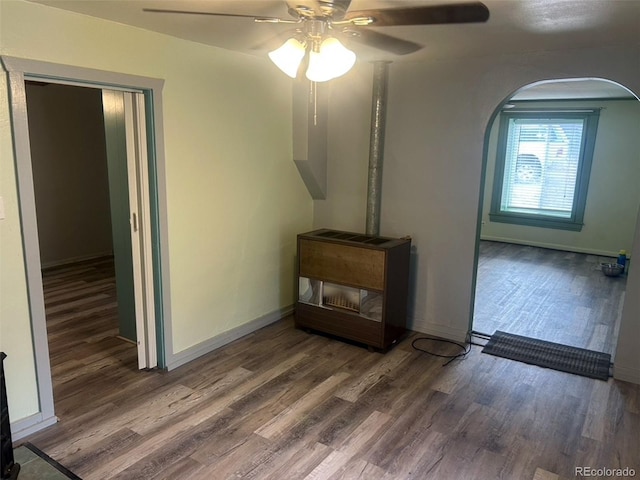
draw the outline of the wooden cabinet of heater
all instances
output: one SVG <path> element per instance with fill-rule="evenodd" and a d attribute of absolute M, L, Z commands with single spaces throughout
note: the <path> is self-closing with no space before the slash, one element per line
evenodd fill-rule
<path fill-rule="evenodd" d="M 369 236 L 324 229 L 298 235 L 298 291 L 294 324 L 299 328 L 315 330 L 359 342 L 374 348 L 385 350 L 400 339 L 406 330 L 407 307 L 411 240 Z M 374 320 L 360 313 L 357 308 L 342 307 L 324 302 L 310 302 L 300 301 L 300 278 L 327 285 L 356 289 L 380 295 L 382 303 L 380 316 Z"/>

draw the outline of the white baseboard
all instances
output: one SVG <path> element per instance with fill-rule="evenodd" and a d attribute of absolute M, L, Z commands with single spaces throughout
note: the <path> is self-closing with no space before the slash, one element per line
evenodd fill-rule
<path fill-rule="evenodd" d="M 414 331 L 445 339 L 465 343 L 467 336 L 467 331 L 445 325 L 433 324 L 427 322 L 423 319 L 409 318 L 409 328 Z"/>
<path fill-rule="evenodd" d="M 294 309 L 293 304 L 269 313 L 244 324 L 198 344 L 171 356 L 171 358 L 167 358 L 167 369 L 172 370 L 215 350 L 227 344 L 281 319 L 293 313 Z"/>
<path fill-rule="evenodd" d="M 16 441 L 26 437 L 58 422 L 58 418 L 55 416 L 50 416 L 45 418 L 42 413 L 38 413 L 22 419 L 15 422 L 11 423 L 10 427 L 11 429 L 12 441 Z"/>
<path fill-rule="evenodd" d="M 521 245 L 545 248 L 556 250 L 573 252 L 593 255 L 607 257 L 617 257 L 619 252 L 620 251 L 608 251 L 593 249 L 570 246 L 566 245 L 517 239 L 498 237 L 486 236 L 481 236 L 481 240 L 500 242 Z"/>
<path fill-rule="evenodd" d="M 636 367 L 622 366 L 615 364 L 614 360 L 613 376 L 615 379 L 624 381 L 636 384 L 640 384 L 640 368 Z"/>

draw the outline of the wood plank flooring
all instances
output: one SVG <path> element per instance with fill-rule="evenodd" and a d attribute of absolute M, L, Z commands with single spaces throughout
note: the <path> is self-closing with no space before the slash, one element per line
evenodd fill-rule
<path fill-rule="evenodd" d="M 532 366 L 484 354 L 475 346 L 466 358 L 443 366 L 443 360 L 412 349 L 412 334 L 386 354 L 294 329 L 292 318 L 286 318 L 170 372 L 139 372 L 135 367 L 136 350 L 116 339 L 111 300 L 102 296 L 109 290 L 102 266 L 93 271 L 84 264 L 85 274 L 93 280 L 86 284 L 69 270 L 66 275 L 73 289 L 85 289 L 90 302 L 81 308 L 75 295 L 67 295 L 73 313 L 62 307 L 63 280 L 48 281 L 47 308 L 56 311 L 51 320 L 54 392 L 59 423 L 26 439 L 86 480 L 125 479 L 417 479 L 575 479 L 575 467 L 605 468 L 630 467 L 640 474 L 640 386 L 612 380 L 604 382 Z M 449 348 L 423 341 L 422 346 L 443 352 Z"/>
<path fill-rule="evenodd" d="M 612 258 L 489 241 L 481 241 L 480 246 L 473 329 L 491 335 L 497 330 L 614 354 L 626 286 L 626 276 L 612 278 L 604 276 L 599 267 L 602 262 L 613 262 Z"/>
<path fill-rule="evenodd" d="M 43 271 L 43 283 L 47 321 L 47 330 L 57 415 L 64 414 L 64 400 L 69 396 L 78 396 L 78 387 L 100 381 L 97 371 L 106 371 L 121 366 L 135 371 L 137 367 L 137 354 L 135 345 L 118 338 L 117 302 L 114 264 L 112 256 L 49 269 Z"/>

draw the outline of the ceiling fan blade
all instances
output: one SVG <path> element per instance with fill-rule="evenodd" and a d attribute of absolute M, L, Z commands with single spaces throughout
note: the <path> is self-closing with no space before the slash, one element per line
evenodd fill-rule
<path fill-rule="evenodd" d="M 272 36 L 264 40 L 257 44 L 253 44 L 249 49 L 251 50 L 264 51 L 269 51 L 274 50 L 282 45 L 286 41 L 291 38 L 295 38 L 300 33 L 299 30 L 294 29 L 290 29 Z"/>
<path fill-rule="evenodd" d="M 382 50 L 398 55 L 406 55 L 417 51 L 423 48 L 424 46 L 416 43 L 395 37 L 375 31 L 371 29 L 362 28 L 345 31 L 350 40 L 360 43 Z"/>
<path fill-rule="evenodd" d="M 489 17 L 489 10 L 482 2 L 469 2 L 465 3 L 440 5 L 432 5 L 412 7 L 354 11 L 349 13 L 345 16 L 345 20 L 349 20 L 364 17 L 370 17 L 375 21 L 370 26 L 424 25 L 433 24 L 470 23 L 486 22 Z"/>
<path fill-rule="evenodd" d="M 257 22 L 276 23 L 295 23 L 298 21 L 285 20 L 275 17 L 268 17 L 252 15 L 236 14 L 222 13 L 195 11 L 173 10 L 164 9 L 143 8 L 143 12 L 158 13 L 183 14 L 202 15 L 229 17 L 250 18 Z"/>

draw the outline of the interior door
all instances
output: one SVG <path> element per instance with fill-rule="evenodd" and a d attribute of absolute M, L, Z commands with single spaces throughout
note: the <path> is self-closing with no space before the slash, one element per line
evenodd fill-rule
<path fill-rule="evenodd" d="M 139 368 L 152 368 L 157 366 L 156 333 L 155 324 L 155 307 L 151 235 L 150 202 L 145 103 L 144 95 L 140 93 L 125 92 L 124 97 L 127 157 L 130 215 L 130 228 L 132 248 L 136 324 Z"/>
<path fill-rule="evenodd" d="M 103 90 L 102 94 L 107 155 L 109 190 L 114 255 L 118 309 L 119 332 L 120 336 L 133 342 L 137 342 L 134 285 L 132 247 L 132 237 L 130 233 L 130 215 L 126 135 L 124 108 L 124 92 Z"/>
<path fill-rule="evenodd" d="M 151 263 L 151 241 L 150 212 L 144 97 L 141 93 L 109 90 L 103 91 L 103 104 L 109 175 L 114 252 L 117 283 L 118 311 L 121 336 L 135 342 L 138 350 L 138 364 L 140 369 L 157 367 L 152 261 Z"/>

